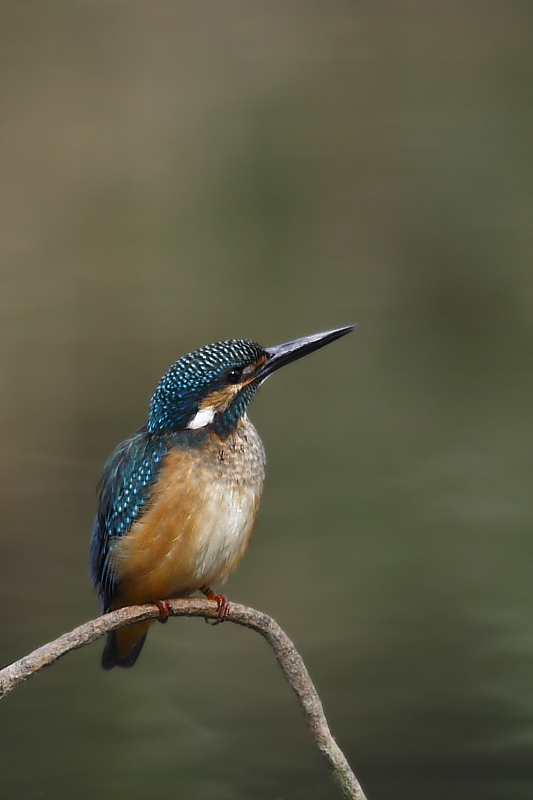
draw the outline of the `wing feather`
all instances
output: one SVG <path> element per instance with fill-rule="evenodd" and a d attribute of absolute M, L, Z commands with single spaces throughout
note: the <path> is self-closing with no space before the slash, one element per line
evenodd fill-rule
<path fill-rule="evenodd" d="M 149 434 L 146 428 L 142 428 L 131 437 L 119 445 L 107 463 L 98 486 L 99 506 L 94 525 L 91 543 L 91 572 L 95 588 L 102 600 L 104 613 L 108 611 L 116 591 L 116 578 L 114 572 L 112 554 L 114 545 L 118 539 L 128 534 L 134 522 L 144 514 L 150 494 L 150 488 L 159 475 L 164 457 L 168 449 L 168 444 L 160 437 Z"/>

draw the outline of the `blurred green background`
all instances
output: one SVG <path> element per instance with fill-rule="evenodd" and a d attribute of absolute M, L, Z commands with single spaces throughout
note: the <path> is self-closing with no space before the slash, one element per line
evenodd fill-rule
<path fill-rule="evenodd" d="M 0 189 L 2 370 L 0 658 L 3 665 L 98 613 L 88 576 L 87 556 L 99 472 L 114 446 L 145 421 L 149 399 L 161 374 L 182 354 L 212 340 L 245 336 L 267 345 L 356 321 L 356 333 L 280 373 L 262 389 L 251 414 L 268 450 L 267 480 L 261 515 L 247 557 L 227 586 L 228 597 L 271 613 L 296 642 L 318 687 L 334 733 L 372 800 L 495 800 L 533 797 L 532 429 L 533 10 L 527 3 L 452 3 L 248 2 L 23 2 L 0 6 L 2 169 Z M 72 655 L 12 693 L 0 706 L 0 781 L 4 800 L 69 799 L 333 800 L 337 795 L 271 654 L 259 637 L 230 625 L 213 629 L 193 619 L 155 627 L 135 670 L 105 674 L 99 667 L 101 642 Z"/>

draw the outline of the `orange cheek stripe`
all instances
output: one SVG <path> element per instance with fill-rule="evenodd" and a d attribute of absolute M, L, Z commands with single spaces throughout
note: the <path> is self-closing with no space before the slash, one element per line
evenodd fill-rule
<path fill-rule="evenodd" d="M 222 411 L 226 409 L 241 389 L 241 385 L 233 385 L 224 389 L 211 393 L 203 400 L 199 406 L 199 411 L 208 408 L 213 408 L 218 411 Z"/>

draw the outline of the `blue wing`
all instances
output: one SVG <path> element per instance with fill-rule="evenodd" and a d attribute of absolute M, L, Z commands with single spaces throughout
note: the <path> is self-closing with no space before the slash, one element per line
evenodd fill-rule
<path fill-rule="evenodd" d="M 108 611 L 116 590 L 116 578 L 111 557 L 115 542 L 128 533 L 134 522 L 142 516 L 150 494 L 150 489 L 159 474 L 164 456 L 168 450 L 168 444 L 160 437 L 150 435 L 144 427 L 118 446 L 105 467 L 99 485 L 99 506 L 94 525 L 91 543 L 91 572 L 95 588 L 102 599 L 104 612 Z"/>

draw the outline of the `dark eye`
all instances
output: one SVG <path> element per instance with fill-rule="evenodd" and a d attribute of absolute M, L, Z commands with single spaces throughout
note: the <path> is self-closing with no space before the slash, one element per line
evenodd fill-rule
<path fill-rule="evenodd" d="M 237 384 L 241 380 L 242 374 L 242 369 L 231 369 L 227 374 L 227 379 L 228 383 L 233 384 Z"/>

